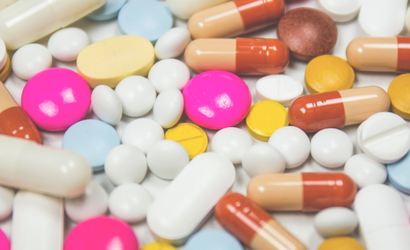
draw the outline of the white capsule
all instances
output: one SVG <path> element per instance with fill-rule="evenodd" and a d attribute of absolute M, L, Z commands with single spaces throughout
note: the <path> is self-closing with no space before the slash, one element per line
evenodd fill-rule
<path fill-rule="evenodd" d="M 122 105 L 120 100 L 116 93 L 109 87 L 105 85 L 98 85 L 92 92 L 91 101 L 93 110 L 97 117 L 103 121 L 108 123 L 112 125 L 116 125 L 121 120 L 122 116 Z"/>
<path fill-rule="evenodd" d="M 347 208 L 341 207 L 332 207 L 323 210 L 316 214 L 314 220 L 314 224 L 316 231 L 320 234 L 325 237 L 330 237 L 343 236 L 347 235 L 351 233 L 355 230 L 358 225 L 358 221 L 355 212 Z"/>
<path fill-rule="evenodd" d="M 285 171 L 286 163 L 284 158 L 280 152 L 277 149 L 266 143 L 260 143 L 254 145 L 247 150 L 244 155 L 242 161 L 242 165 L 247 174 L 252 178 L 257 175 L 266 174 L 282 173 Z"/>
<path fill-rule="evenodd" d="M 157 142 L 164 139 L 164 131 L 162 127 L 158 123 L 153 120 L 146 118 L 141 118 L 135 120 L 128 124 L 125 128 L 122 136 L 122 140 L 123 144 L 129 144 L 135 146 L 141 150 L 142 152 L 147 153 L 151 146 Z"/>
<path fill-rule="evenodd" d="M 47 48 L 42 45 L 38 44 L 29 44 L 22 47 L 15 52 L 12 58 L 12 68 L 14 73 L 20 78 L 24 80 L 28 80 L 32 77 L 38 73 L 51 67 L 52 63 L 52 57 L 50 52 Z"/>
<path fill-rule="evenodd" d="M 155 51 L 156 57 L 160 60 L 172 58 L 175 58 L 181 55 L 190 41 L 191 36 L 189 31 L 185 28 L 180 27 L 176 27 L 169 30 L 160 37 L 157 41 L 155 45 Z"/>
<path fill-rule="evenodd" d="M 90 44 L 90 40 L 86 32 L 78 28 L 72 27 L 68 28 L 62 29 L 54 33 L 50 38 L 48 42 L 48 48 L 54 58 L 63 61 L 72 61 L 76 60 L 79 53 L 82 50 Z"/>
<path fill-rule="evenodd" d="M 171 88 L 176 88 L 182 90 L 187 83 L 190 79 L 190 73 L 189 69 L 186 64 L 176 59 L 166 59 L 156 63 L 150 70 L 149 75 L 148 73 L 148 78 L 152 83 L 154 85 L 157 92 L 160 93 L 164 90 Z"/>
<path fill-rule="evenodd" d="M 153 110 L 154 119 L 164 128 L 169 128 L 174 126 L 179 120 L 182 115 L 184 108 L 184 100 L 181 91 L 175 88 L 171 88 L 163 91 L 159 94 L 155 102 Z"/>

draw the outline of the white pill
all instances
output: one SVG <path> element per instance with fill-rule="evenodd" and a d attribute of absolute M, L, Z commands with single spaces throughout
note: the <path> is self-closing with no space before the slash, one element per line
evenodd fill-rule
<path fill-rule="evenodd" d="M 362 0 L 361 8 L 358 20 L 360 25 L 364 32 L 371 36 L 388 37 L 392 37 L 396 36 L 401 33 L 405 22 L 405 18 L 407 6 L 407 0 L 392 0 L 388 1 L 384 0 Z"/>
<path fill-rule="evenodd" d="M 289 106 L 292 101 L 303 93 L 303 84 L 289 76 L 285 75 L 269 75 L 258 80 L 256 84 L 256 94 L 258 99 L 262 101 L 265 100 L 272 100 L 280 103 L 285 106 Z"/>
<path fill-rule="evenodd" d="M 273 133 L 269 140 L 269 144 L 278 150 L 283 156 L 286 162 L 286 168 L 290 169 L 295 168 L 301 165 L 306 161 L 309 156 L 311 147 L 309 138 L 304 131 L 297 127 L 290 126 L 280 128 Z"/>
<path fill-rule="evenodd" d="M 321 165 L 328 168 L 336 168 L 341 166 L 345 164 L 349 158 L 353 155 L 353 145 L 350 139 L 345 132 L 338 129 L 328 128 L 330 129 L 325 129 L 318 132 L 313 136 L 311 143 L 311 153 L 314 160 Z"/>
<path fill-rule="evenodd" d="M 15 193 L 15 192 L 13 189 L 0 186 L 0 221 L 6 218 L 11 215 L 13 207 L 13 201 Z"/>
<path fill-rule="evenodd" d="M 2 39 L 0 37 L 0 71 L 2 70 L 5 65 L 7 61 L 8 53 L 7 55 L 6 47 Z"/>
<path fill-rule="evenodd" d="M 410 32 L 410 7 L 407 11 L 405 21 L 406 27 L 409 32 Z"/>
<path fill-rule="evenodd" d="M 386 164 L 394 163 L 402 158 L 410 149 L 410 129 L 405 120 L 398 115 L 390 112 L 380 112 L 373 115 L 360 125 L 357 131 L 357 142 L 362 151 L 371 158 L 381 163 Z"/>
<path fill-rule="evenodd" d="M 108 123 L 112 125 L 116 125 L 121 120 L 122 116 L 122 105 L 120 100 L 114 90 L 109 87 L 105 85 L 98 85 L 92 92 L 91 101 L 93 110 L 97 117 L 103 121 Z"/>
<path fill-rule="evenodd" d="M 70 199 L 65 199 L 64 207 L 67 214 L 70 219 L 76 222 L 80 222 L 86 220 L 90 218 L 104 215 L 106 213 L 108 205 L 108 196 L 106 192 L 101 185 L 91 181 L 87 187 L 84 194 L 76 198 Z"/>
<path fill-rule="evenodd" d="M 319 0 L 318 2 L 323 11 L 327 14 L 336 22 L 347 22 L 355 18 L 359 11 L 361 6 L 362 0 L 346 0 L 342 1 L 336 0 Z"/>
<path fill-rule="evenodd" d="M 157 41 L 155 45 L 155 51 L 156 57 L 160 60 L 172 58 L 175 58 L 182 54 L 190 41 L 191 36 L 189 31 L 185 28 L 180 27 L 176 27 L 169 30 L 160 37 Z"/>
<path fill-rule="evenodd" d="M 172 140 L 163 140 L 154 144 L 149 150 L 147 154 L 147 160 L 149 168 L 154 174 L 161 178 L 171 180 L 188 164 L 189 160 L 189 156 L 187 150 L 180 144 Z"/>
<path fill-rule="evenodd" d="M 190 79 L 190 72 L 188 67 L 182 62 L 176 59 L 166 59 L 161 61 L 160 61 L 153 65 L 148 74 L 148 78 L 152 83 L 154 85 L 157 92 L 160 93 L 164 90 L 170 88 L 176 88 L 182 90 L 187 83 Z"/>
<path fill-rule="evenodd" d="M 131 223 L 135 223 L 144 220 L 149 207 L 153 201 L 152 197 L 145 188 L 138 184 L 134 183 L 127 183 L 121 185 L 117 187 L 110 193 L 109 200 L 108 204 L 110 213 L 114 216 L 126 222 Z"/>
<path fill-rule="evenodd" d="M 146 118 L 141 118 L 133 121 L 126 126 L 123 133 L 122 140 L 123 144 L 129 144 L 135 146 L 141 150 L 142 152 L 147 153 L 150 147 L 159 141 L 164 139 L 164 132 L 162 127 L 158 123 L 153 120 Z"/>
<path fill-rule="evenodd" d="M 153 110 L 154 119 L 164 128 L 169 128 L 175 125 L 179 120 L 182 115 L 184 108 L 184 100 L 181 91 L 175 88 L 171 88 L 163 91 L 159 94 L 156 100 L 154 105 Z"/>
<path fill-rule="evenodd" d="M 72 28 L 68 28 L 62 29 L 54 33 L 50 38 L 48 42 L 48 48 L 54 58 L 63 61 L 72 61 L 76 60 L 79 53 L 82 50 L 90 44 L 90 40 L 86 32 L 78 28 L 70 27 Z"/>
<path fill-rule="evenodd" d="M 52 63 L 52 57 L 50 52 L 45 46 L 38 44 L 29 44 L 22 47 L 16 51 L 12 58 L 12 68 L 14 73 L 20 78 L 24 80 L 28 80 L 32 77 L 38 73 L 51 67 Z"/>
<path fill-rule="evenodd" d="M 212 139 L 211 143 L 212 151 L 221 154 L 225 156 L 230 160 L 231 160 L 233 164 L 240 164 L 245 153 L 252 145 L 252 139 L 250 135 L 245 131 L 241 129 L 234 127 L 230 127 L 219 130 Z"/>
<path fill-rule="evenodd" d="M 129 76 L 120 82 L 115 89 L 115 91 L 121 101 L 124 114 L 131 117 L 138 117 L 143 115 L 149 112 L 152 108 L 155 102 L 156 96 L 156 92 L 153 84 L 147 79 L 141 76 Z"/>
<path fill-rule="evenodd" d="M 147 170 L 147 161 L 144 153 L 138 148 L 132 145 L 123 144 L 116 147 L 110 151 L 106 158 L 104 168 L 107 176 L 113 184 L 118 185 L 126 183 L 140 183 L 144 178 L 146 174 Z"/>
<path fill-rule="evenodd" d="M 202 10 L 207 9 L 213 6 L 215 6 L 228 1 L 229 0 L 166 0 L 167 7 L 168 7 L 173 14 L 177 17 L 181 19 L 188 19 L 195 13 Z"/>
<path fill-rule="evenodd" d="M 242 165 L 247 174 L 252 178 L 257 175 L 266 174 L 282 173 L 285 171 L 286 163 L 284 158 L 278 150 L 266 143 L 260 143 L 252 146 L 246 151 L 243 157 L 242 161 Z"/>
<path fill-rule="evenodd" d="M 346 163 L 344 169 L 345 174 L 352 178 L 356 185 L 360 188 L 373 184 L 381 184 L 385 182 L 387 177 L 387 173 L 385 165 L 382 164 L 370 158 L 364 154 L 357 154 L 350 158 Z"/>
<path fill-rule="evenodd" d="M 356 214 L 350 209 L 342 207 L 332 207 L 323 210 L 316 214 L 314 220 L 314 224 L 316 231 L 320 234 L 325 237 L 330 237 L 343 236 L 347 235 L 351 233 L 355 230 L 358 225 L 358 220 Z"/>

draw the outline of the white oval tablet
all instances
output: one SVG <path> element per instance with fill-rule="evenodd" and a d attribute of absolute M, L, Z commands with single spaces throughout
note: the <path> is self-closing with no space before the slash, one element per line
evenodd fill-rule
<path fill-rule="evenodd" d="M 246 151 L 243 157 L 242 161 L 242 165 L 247 174 L 252 178 L 257 175 L 266 174 L 282 173 L 285 171 L 286 163 L 284 158 L 278 150 L 266 143 L 260 143 L 252 146 Z"/>
<path fill-rule="evenodd" d="M 164 131 L 162 127 L 158 123 L 153 120 L 146 118 L 142 118 L 134 120 L 125 127 L 122 137 L 123 144 L 129 144 L 135 146 L 139 149 L 146 154 L 151 146 L 157 142 L 164 139 Z"/>
<path fill-rule="evenodd" d="M 179 120 L 182 115 L 184 108 L 184 100 L 181 91 L 175 88 L 171 88 L 163 91 L 159 94 L 156 100 L 154 105 L 153 110 L 154 119 L 164 128 L 169 128 L 175 125 Z"/>
<path fill-rule="evenodd" d="M 6 47 L 3 40 L 0 37 L 0 71 L 2 70 L 5 65 L 7 61 L 8 53 L 7 55 Z"/>
<path fill-rule="evenodd" d="M 143 115 L 149 112 L 152 108 L 155 102 L 156 96 L 156 92 L 153 84 L 149 80 L 144 77 L 140 76 L 129 76 L 121 81 L 116 87 L 115 91 L 121 101 L 124 114 L 131 117 L 138 117 Z"/>
<path fill-rule="evenodd" d="M 39 44 L 29 44 L 24 46 L 23 46 L 17 50 L 14 54 L 12 58 L 12 68 L 14 73 L 20 78 L 24 80 L 28 80 L 32 77 L 38 73 L 51 67 L 52 63 L 52 58 L 51 54 L 48 49 L 44 46 Z"/>
<path fill-rule="evenodd" d="M 338 22 L 347 22 L 355 18 L 358 13 L 360 9 L 362 0 L 346 0 L 342 1 L 338 0 L 318 0 L 318 2 L 323 11 L 333 19 L 333 21 Z"/>
<path fill-rule="evenodd" d="M 48 48 L 54 58 L 63 61 L 72 61 L 76 60 L 79 53 L 82 50 L 90 44 L 90 40 L 86 32 L 78 28 L 72 27 L 68 28 L 62 29 L 54 33 L 50 38 L 48 42 Z"/>
<path fill-rule="evenodd" d="M 332 207 L 319 211 L 321 212 L 317 213 L 314 219 L 314 224 L 316 231 L 320 234 L 325 237 L 330 237 L 343 236 L 347 235 L 351 233 L 355 230 L 358 225 L 358 221 L 355 213 L 350 209 L 342 207 Z"/>
<path fill-rule="evenodd" d="M 99 119 L 112 125 L 116 125 L 121 120 L 122 116 L 122 105 L 120 100 L 114 90 L 109 87 L 105 85 L 98 85 L 92 92 L 91 98 L 92 106 L 94 112 Z"/>
<path fill-rule="evenodd" d="M 303 93 L 303 84 L 289 76 L 285 75 L 270 75 L 262 78 L 257 81 L 256 86 L 256 93 L 257 97 L 260 101 L 267 100 L 272 100 L 280 103 L 285 106 L 289 106 L 292 101 Z"/>
<path fill-rule="evenodd" d="M 141 221 L 145 219 L 148 208 L 153 201 L 152 197 L 144 187 L 138 184 L 134 183 L 127 183 L 116 187 L 110 194 L 108 204 L 110 213 L 119 219 L 129 223 L 135 223 Z"/>
<path fill-rule="evenodd" d="M 87 186 L 84 194 L 76 198 L 70 199 L 65 199 L 64 207 L 67 214 L 70 219 L 76 222 L 80 222 L 86 220 L 90 218 L 104 215 L 106 213 L 108 205 L 108 196 L 106 192 L 102 187 L 102 186 L 92 181 Z"/>
<path fill-rule="evenodd" d="M 155 51 L 156 57 L 160 60 L 172 58 L 175 58 L 181 55 L 190 41 L 191 36 L 189 31 L 185 28 L 181 27 L 176 27 L 169 30 L 160 37 L 157 41 L 155 45 Z"/>
<path fill-rule="evenodd" d="M 15 193 L 15 192 L 13 189 L 0 186 L 0 221 L 8 217 L 12 213 L 13 205 L 13 201 Z"/>
<path fill-rule="evenodd" d="M 170 88 L 176 88 L 182 90 L 187 83 L 190 79 L 190 73 L 189 69 L 186 64 L 176 59 L 166 59 L 158 62 L 153 65 L 148 74 L 148 78 L 152 83 L 154 85 L 157 92 L 160 93 L 164 90 Z"/>
<path fill-rule="evenodd" d="M 352 178 L 352 179 L 360 189 L 361 188 L 373 184 L 381 184 L 385 182 L 387 178 L 387 173 L 385 165 L 382 164 L 370 158 L 365 154 L 357 154 L 350 158 L 346 163 L 344 169 L 345 174 Z"/>
<path fill-rule="evenodd" d="M 220 198 L 228 191 L 235 181 L 236 174 L 235 167 L 226 157 L 212 152 L 208 152 L 197 156 L 190 162 L 162 192 L 150 207 L 147 214 L 147 223 L 151 231 L 157 238 L 177 244 L 183 243 L 202 223 L 205 218 L 210 214 L 213 208 Z"/>

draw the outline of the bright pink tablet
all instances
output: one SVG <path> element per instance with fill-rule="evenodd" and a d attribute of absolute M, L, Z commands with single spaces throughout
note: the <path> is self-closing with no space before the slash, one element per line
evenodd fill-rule
<path fill-rule="evenodd" d="M 244 81 L 237 76 L 231 73 L 223 71 L 208 71 L 200 74 L 191 79 L 184 88 L 183 93 L 185 105 L 185 111 L 188 117 L 195 123 L 203 127 L 211 129 L 220 129 L 236 125 L 245 118 L 251 106 L 251 95 L 249 89 Z"/>
<path fill-rule="evenodd" d="M 10 243 L 8 238 L 0 228 L 0 249 L 3 250 L 10 250 Z"/>
<path fill-rule="evenodd" d="M 64 250 L 139 250 L 139 244 L 135 234 L 130 226 L 124 222 L 114 218 L 103 216 L 86 220 L 80 223 L 69 232 L 64 243 Z"/>
<path fill-rule="evenodd" d="M 64 130 L 85 117 L 89 109 L 91 98 L 91 94 L 90 89 L 86 81 L 79 75 L 75 72 L 64 68 L 51 68 L 38 73 L 29 80 L 23 90 L 21 99 L 22 107 L 26 111 L 37 126 L 45 130 L 52 131 L 59 131 Z"/>

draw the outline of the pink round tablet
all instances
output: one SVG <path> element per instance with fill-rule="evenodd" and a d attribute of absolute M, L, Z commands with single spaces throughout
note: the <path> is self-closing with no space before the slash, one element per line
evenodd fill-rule
<path fill-rule="evenodd" d="M 38 73 L 29 80 L 23 90 L 21 99 L 22 107 L 26 111 L 37 126 L 45 130 L 52 131 L 59 131 L 64 130 L 85 117 L 89 109 L 91 98 L 91 94 L 90 89 L 86 81 L 79 75 L 75 72 L 64 68 L 51 68 Z"/>
<path fill-rule="evenodd" d="M 250 108 L 252 99 L 249 89 L 244 81 L 237 76 L 231 73 L 223 71 L 208 71 L 200 74 L 191 79 L 184 88 L 183 93 L 185 105 L 185 111 L 188 117 L 195 123 L 203 127 L 211 129 L 220 129 L 236 125 L 245 118 Z"/>
<path fill-rule="evenodd" d="M 139 243 L 131 227 L 126 223 L 114 218 L 103 216 L 86 220 L 80 223 L 73 229 L 68 234 L 64 243 L 64 250 L 135 250 L 139 249 Z"/>
<path fill-rule="evenodd" d="M 4 233 L 0 228 L 0 249 L 3 250 L 10 250 L 10 243 L 7 236 Z"/>

